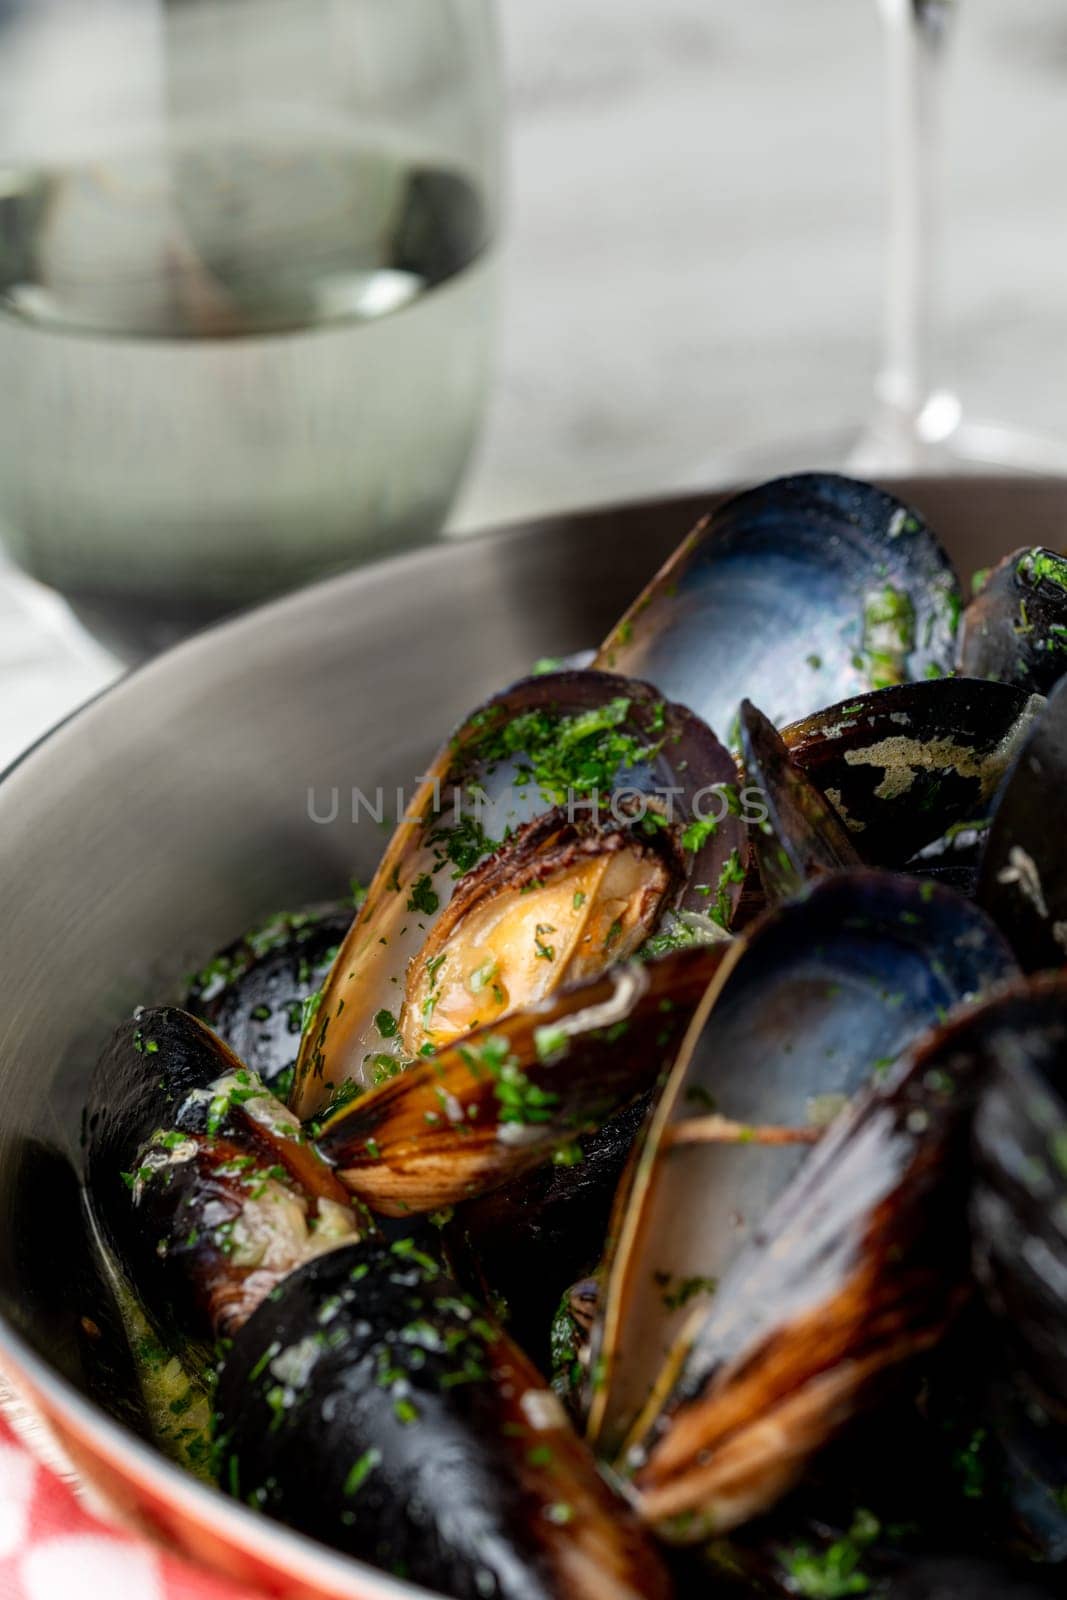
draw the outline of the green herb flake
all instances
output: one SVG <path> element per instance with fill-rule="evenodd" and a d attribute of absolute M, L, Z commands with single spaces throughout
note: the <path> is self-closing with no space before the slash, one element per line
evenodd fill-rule
<path fill-rule="evenodd" d="M 375 1025 L 382 1038 L 393 1038 L 398 1034 L 399 1028 L 397 1018 L 388 1009 L 382 1009 L 375 1015 Z"/>
<path fill-rule="evenodd" d="M 381 1462 L 382 1458 L 381 1452 L 375 1447 L 370 1447 L 353 1464 L 346 1478 L 343 1488 L 344 1497 L 349 1498 L 355 1496 L 371 1474 Z"/>
<path fill-rule="evenodd" d="M 716 819 L 708 817 L 695 820 L 687 826 L 682 835 L 682 845 L 685 850 L 692 853 L 698 853 L 707 841 L 717 833 L 718 823 Z"/>
<path fill-rule="evenodd" d="M 534 1039 L 535 1049 L 538 1059 L 543 1062 L 556 1058 L 567 1048 L 569 1035 L 563 1028 L 557 1025 L 546 1025 L 534 1028 Z"/>
<path fill-rule="evenodd" d="M 882 1532 L 878 1520 L 869 1511 L 857 1510 L 850 1531 L 821 1552 L 800 1544 L 791 1551 L 778 1551 L 779 1557 L 789 1577 L 791 1590 L 809 1600 L 841 1600 L 847 1596 L 867 1593 L 870 1589 L 870 1580 L 861 1568 L 864 1552 Z"/>
<path fill-rule="evenodd" d="M 423 873 L 412 886 L 406 909 L 413 912 L 417 912 L 427 915 L 433 915 L 438 909 L 440 902 L 438 894 L 434 889 L 429 874 Z"/>

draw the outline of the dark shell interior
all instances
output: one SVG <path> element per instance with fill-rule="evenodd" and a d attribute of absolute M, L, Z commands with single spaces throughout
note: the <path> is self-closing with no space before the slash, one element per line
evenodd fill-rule
<path fill-rule="evenodd" d="M 940 545 L 916 514 L 892 496 L 870 485 L 828 474 L 810 474 L 775 480 L 736 496 L 699 524 L 608 638 L 595 664 L 649 680 L 668 696 L 691 707 L 728 742 L 741 699 L 753 699 L 780 727 L 822 707 L 883 685 L 952 671 L 960 599 L 956 578 Z"/>

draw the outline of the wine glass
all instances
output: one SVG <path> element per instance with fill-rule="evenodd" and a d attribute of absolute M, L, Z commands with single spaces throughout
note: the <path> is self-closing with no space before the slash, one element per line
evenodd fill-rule
<path fill-rule="evenodd" d="M 365 558 L 433 538 L 445 520 L 474 440 L 486 395 L 498 206 L 499 92 L 491 0 L 93 0 L 0 0 L 0 376 L 7 399 L 0 411 L 0 544 L 23 572 L 61 594 L 92 631 L 128 659 L 146 655 L 208 621 Z"/>
<path fill-rule="evenodd" d="M 886 278 L 882 368 L 876 386 L 876 409 L 869 425 L 847 454 L 848 469 L 867 474 L 945 470 L 967 466 L 1050 473 L 1067 472 L 1067 443 L 1002 424 L 966 418 L 959 399 L 950 389 L 935 387 L 932 360 L 936 320 L 934 307 L 937 249 L 939 140 L 945 59 L 959 0 L 876 0 L 885 30 L 890 152 L 890 223 Z"/>
<path fill-rule="evenodd" d="M 842 470 L 864 477 L 984 470 L 1057 475 L 1067 473 L 1067 442 L 999 422 L 966 416 L 958 395 L 935 381 L 939 199 L 940 133 L 946 60 L 960 0 L 875 0 L 884 30 L 889 152 L 888 219 L 881 360 L 871 416 L 864 427 L 839 430 L 829 437 L 804 437 L 715 459 L 710 471 L 719 479 L 754 478 L 807 467 Z M 682 476 L 679 487 L 705 488 L 710 470 L 707 462 Z"/>

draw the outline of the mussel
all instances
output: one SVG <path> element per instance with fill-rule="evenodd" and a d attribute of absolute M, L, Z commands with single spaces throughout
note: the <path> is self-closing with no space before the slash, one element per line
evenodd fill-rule
<path fill-rule="evenodd" d="M 583 1392 L 587 1386 L 590 1360 L 590 1338 L 600 1304 L 600 1284 L 597 1276 L 588 1276 L 570 1284 L 557 1306 L 550 1329 L 550 1359 L 552 1387 L 575 1420 L 583 1419 Z"/>
<path fill-rule="evenodd" d="M 1022 966 L 1031 973 L 1067 963 L 1067 855 L 1058 823 L 1067 781 L 1067 684 L 1059 684 L 1026 734 L 993 804 L 993 819 L 985 842 L 978 885 L 978 899 L 1007 932 Z"/>
<path fill-rule="evenodd" d="M 793 1236 L 782 1263 L 767 1220 L 830 1120 L 948 1010 L 1016 971 L 1006 944 L 981 912 L 950 892 L 932 885 L 867 871 L 821 878 L 804 898 L 777 908 L 736 943 L 699 1009 L 659 1107 L 622 1207 L 596 1341 L 590 1429 L 600 1449 L 621 1463 L 647 1452 L 668 1397 L 693 1377 L 687 1366 L 701 1327 L 717 1328 L 735 1296 L 745 1250 L 757 1257 L 766 1243 L 783 1272 L 811 1241 Z M 775 1473 L 734 1508 L 741 1515 L 773 1498 Z M 843 1236 L 858 1226 L 845 1188 L 846 1213 L 833 1217 Z M 783 1456 L 779 1483 L 789 1477 L 803 1451 Z M 889 1169 L 874 1164 L 867 1178 L 880 1183 Z M 852 1198 L 868 1194 L 860 1171 Z M 823 1190 L 817 1186 L 812 1203 L 818 1212 Z M 790 1216 L 782 1200 L 779 1226 Z M 854 1162 L 851 1142 L 841 1149 Z"/>
<path fill-rule="evenodd" d="M 301 1045 L 292 1102 L 300 1117 L 313 1116 L 344 1084 L 371 1087 L 419 1057 L 536 1003 L 568 984 L 591 978 L 643 946 L 672 912 L 728 923 L 740 889 L 745 838 L 733 760 L 702 723 L 643 684 L 601 672 L 562 672 L 524 680 L 470 716 L 440 755 L 387 851 L 325 986 Z"/>
<path fill-rule="evenodd" d="M 451 1276 L 431 1243 L 416 1236 L 346 1249 L 312 1263 L 291 1276 L 238 1334 L 221 1375 L 216 1404 L 225 1452 L 223 1479 L 233 1493 L 265 1512 L 394 1573 L 465 1600 L 658 1600 L 669 1593 L 667 1573 L 625 1506 L 607 1487 L 556 1398 L 526 1357 Z"/>
<path fill-rule="evenodd" d="M 850 479 L 821 473 L 777 479 L 730 499 L 698 524 L 609 636 L 594 664 L 649 680 L 665 694 L 691 707 L 721 736 L 728 736 L 742 698 L 752 699 L 780 726 L 876 688 L 953 670 L 954 636 L 961 602 L 957 581 L 943 549 L 915 512 L 886 492 Z"/>
<path fill-rule="evenodd" d="M 919 1039 L 886 1082 L 874 1082 L 825 1138 L 728 1267 L 708 1308 L 689 1317 L 660 1381 L 653 1410 L 630 1434 L 623 1457 L 642 1516 L 667 1536 L 687 1541 L 727 1529 L 765 1509 L 796 1482 L 807 1462 L 902 1364 L 936 1345 L 968 1294 L 969 1241 L 966 1220 L 971 1120 L 983 1080 L 978 1050 L 988 1020 L 971 1007 Z"/>
<path fill-rule="evenodd" d="M 768 814 L 764 822 L 752 830 L 753 848 L 765 894 L 770 903 L 792 896 L 817 874 L 861 866 L 862 862 L 846 828 L 833 807 L 793 759 L 784 740 L 767 717 L 747 699 L 740 710 L 741 750 L 748 786 L 759 791 Z"/>
<path fill-rule="evenodd" d="M 352 921 L 352 904 L 278 915 L 219 952 L 192 980 L 183 1007 L 208 1023 L 249 1069 L 256 1072 L 264 1084 L 283 1099 L 290 1093 L 307 1003 L 321 988 Z"/>
<path fill-rule="evenodd" d="M 519 1178 L 648 1088 L 672 1061 L 688 1020 L 723 959 L 725 945 L 675 951 L 659 959 L 611 969 L 602 979 L 561 991 L 548 1000 L 474 1032 L 337 1111 L 317 1129 L 317 1145 L 350 1190 L 383 1214 L 404 1215 L 451 1206 Z"/>
<path fill-rule="evenodd" d="M 1067 670 L 1067 559 L 1042 547 L 1016 550 L 984 577 L 980 591 L 964 611 L 959 642 L 959 669 L 964 674 L 1009 683 L 1040 694 L 1048 694 Z"/>
<path fill-rule="evenodd" d="M 997 1321 L 1001 1344 L 992 1376 L 991 1420 L 1005 1442 L 1016 1510 L 1035 1544 L 1045 1556 L 1067 1561 L 1067 1512 L 1062 1495 L 1067 1481 L 1067 1222 L 1067 974 L 1039 974 L 988 1008 L 978 1050 L 989 1079 L 975 1122 L 976 1176 L 971 1205 L 976 1275 Z"/>
<path fill-rule="evenodd" d="M 784 729 L 783 737 L 791 755 L 840 815 L 858 852 L 869 866 L 903 866 L 926 845 L 966 823 L 983 827 L 996 789 L 1024 742 L 1043 701 L 1018 688 L 974 679 L 952 678 L 897 686 L 826 708 Z"/>
<path fill-rule="evenodd" d="M 141 1010 L 117 1029 L 97 1064 L 90 1087 L 86 1128 L 87 1185 L 106 1239 L 156 1324 L 168 1334 L 210 1343 L 216 1335 L 228 1336 L 295 1266 L 358 1236 L 370 1226 L 323 1160 L 305 1139 L 294 1117 L 203 1023 L 179 1009 Z"/>

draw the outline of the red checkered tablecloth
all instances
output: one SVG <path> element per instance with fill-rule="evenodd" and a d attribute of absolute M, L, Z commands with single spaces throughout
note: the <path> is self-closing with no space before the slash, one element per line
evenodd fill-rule
<path fill-rule="evenodd" d="M 256 1592 L 199 1568 L 106 1520 L 76 1490 L 38 1456 L 0 1414 L 0 1600 L 259 1600 Z"/>

